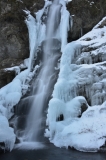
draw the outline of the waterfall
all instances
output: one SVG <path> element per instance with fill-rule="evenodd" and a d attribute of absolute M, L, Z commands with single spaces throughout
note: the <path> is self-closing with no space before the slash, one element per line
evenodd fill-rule
<path fill-rule="evenodd" d="M 27 26 L 29 31 L 30 51 L 29 67 L 29 71 L 33 69 L 33 60 L 35 56 L 36 58 L 36 52 L 38 47 L 41 46 L 42 50 L 42 64 L 40 68 L 40 70 L 36 79 L 34 80 L 33 87 L 35 86 L 36 90 L 35 88 L 33 95 L 34 98 L 29 98 L 29 104 L 31 104 L 29 113 L 27 117 L 25 128 L 26 129 L 21 132 L 21 136 L 17 138 L 19 138 L 21 143 L 19 145 L 26 148 L 29 146 L 29 148 L 34 148 L 38 147 L 40 141 L 41 143 L 42 141 L 40 135 L 42 131 L 42 126 L 41 126 L 44 120 L 43 117 L 45 109 L 47 109 L 48 103 L 53 90 L 53 86 L 56 80 L 56 73 L 55 68 L 57 64 L 60 54 L 59 54 L 62 49 L 67 42 L 67 32 L 69 28 L 69 14 L 67 10 L 66 11 L 65 1 L 63 0 L 53 0 L 53 2 L 49 1 L 46 1 L 45 4 L 44 8 L 36 13 L 36 19 L 30 15 L 29 11 L 28 13 L 28 17 L 26 21 Z M 46 16 L 43 16 L 45 12 Z"/>

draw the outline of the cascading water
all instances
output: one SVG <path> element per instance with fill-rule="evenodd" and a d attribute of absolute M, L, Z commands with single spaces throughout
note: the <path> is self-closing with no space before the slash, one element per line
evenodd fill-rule
<path fill-rule="evenodd" d="M 42 41 L 41 45 L 42 51 L 42 63 L 41 68 L 35 81 L 33 85 L 37 85 L 37 86 L 33 94 L 35 94 L 33 101 L 31 106 L 30 107 L 29 105 L 30 109 L 26 122 L 25 130 L 21 132 L 20 136 L 17 137 L 19 138 L 21 143 L 19 145 L 23 147 L 27 146 L 28 145 L 30 149 L 31 145 L 32 143 L 34 148 L 36 148 L 35 142 L 40 142 L 42 141 L 40 135 L 42 131 L 42 129 L 41 125 L 43 122 L 43 113 L 46 108 L 47 108 L 48 102 L 52 93 L 53 89 L 53 86 L 56 80 L 57 79 L 52 77 L 56 77 L 56 75 L 55 68 L 57 63 L 60 56 L 61 43 L 63 48 L 63 44 L 62 41 L 63 39 L 61 35 L 62 34 L 64 38 L 64 33 L 60 33 L 60 32 L 65 30 L 65 34 L 68 29 L 68 25 L 65 25 L 64 28 L 61 27 L 63 23 L 64 19 L 63 15 L 62 15 L 65 10 L 66 12 L 65 1 L 63 0 L 54 0 L 53 2 L 49 1 L 46 1 L 46 3 L 43 9 L 39 11 L 36 15 L 36 21 L 30 14 L 29 16 L 29 20 L 34 22 L 33 23 L 33 27 L 28 21 L 27 24 L 29 30 L 30 46 L 30 59 L 29 70 L 31 70 L 33 65 L 32 61 L 36 53 L 37 45 L 39 45 L 40 41 Z M 47 12 L 47 16 L 45 24 L 43 24 L 42 20 L 43 15 L 46 11 Z M 42 33 L 42 29 L 43 31 L 43 35 L 47 36 L 43 36 L 42 40 L 39 40 Z M 69 14 L 67 14 L 66 18 L 68 21 L 69 17 Z M 36 33 L 37 30 L 38 36 L 37 34 L 32 32 L 32 28 Z M 33 100 L 29 98 L 29 102 Z M 40 28 L 40 30 L 37 29 Z M 67 40 L 67 35 L 66 38 Z M 65 42 L 67 41 L 66 39 Z M 37 42 L 32 42 L 35 41 Z"/>

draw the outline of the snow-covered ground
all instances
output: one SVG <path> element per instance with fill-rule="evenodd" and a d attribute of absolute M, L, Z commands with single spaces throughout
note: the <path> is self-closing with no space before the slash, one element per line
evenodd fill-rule
<path fill-rule="evenodd" d="M 82 37 L 78 40 L 74 42 L 67 44 L 64 50 L 61 58 L 60 67 L 60 71 L 59 76 L 57 82 L 54 87 L 53 98 L 50 100 L 49 105 L 47 117 L 47 121 L 48 129 L 46 129 L 45 136 L 49 138 L 52 143 L 59 147 L 66 147 L 71 146 L 78 150 L 83 151 L 88 151 L 95 152 L 99 150 L 101 146 L 105 145 L 106 137 L 106 89 L 106 60 L 105 56 L 106 52 L 106 26 L 104 25 L 106 22 L 106 16 L 102 21 L 93 28 L 91 32 L 88 33 Z"/>

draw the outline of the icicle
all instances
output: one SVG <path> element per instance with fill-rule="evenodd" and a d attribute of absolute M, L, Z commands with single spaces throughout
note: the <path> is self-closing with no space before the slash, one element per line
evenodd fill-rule
<path fill-rule="evenodd" d="M 30 52 L 29 65 L 28 70 L 29 68 L 29 73 L 32 69 L 34 56 L 36 50 L 37 44 L 37 25 L 34 17 L 29 14 L 26 19 L 25 21 L 28 28 L 29 36 L 29 38 Z"/>
<path fill-rule="evenodd" d="M 63 6 L 61 10 L 61 16 L 60 29 L 61 45 L 61 50 L 62 52 L 64 48 L 67 43 L 67 39 L 69 28 L 70 24 L 69 26 L 69 21 L 70 15 L 68 11 L 67 11 L 65 6 Z"/>

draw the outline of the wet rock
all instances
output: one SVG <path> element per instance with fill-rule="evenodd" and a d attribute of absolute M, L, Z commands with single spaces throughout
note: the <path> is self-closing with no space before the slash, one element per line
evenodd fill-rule
<path fill-rule="evenodd" d="M 81 116 L 83 112 L 87 110 L 88 107 L 86 103 L 82 103 L 81 108 Z"/>
<path fill-rule="evenodd" d="M 0 65 L 0 69 L 12 67 L 21 65 L 23 62 L 23 60 L 21 59 L 8 58 L 3 60 L 2 61 Z"/>
<path fill-rule="evenodd" d="M 64 115 L 62 114 L 60 114 L 59 117 L 57 117 L 56 121 L 63 121 L 64 119 Z"/>
<path fill-rule="evenodd" d="M 6 71 L 2 69 L 0 71 L 0 88 L 7 84 L 11 82 L 16 75 L 15 71 Z"/>
<path fill-rule="evenodd" d="M 9 67 L 18 66 L 22 63 L 23 59 L 28 58 L 29 56 L 29 47 L 28 32 L 27 27 L 24 21 L 26 16 L 23 11 L 23 10 L 27 9 L 31 11 L 31 13 L 35 13 L 33 12 L 37 11 L 43 7 L 44 3 L 44 0 L 42 3 L 42 0 L 37 1 L 37 0 L 14 0 L 0 0 L 0 63 L 0 69 L 8 68 Z M 5 85 L 13 79 L 15 75 L 15 73 L 14 71 L 8 72 L 3 71 L 5 70 L 0 70 L 0 87 L 1 87 Z"/>
<path fill-rule="evenodd" d="M 105 143 L 100 147 L 99 151 L 102 152 L 106 152 L 106 140 Z M 105 138 L 106 138 L 106 137 L 105 136 Z"/>
<path fill-rule="evenodd" d="M 4 153 L 5 151 L 5 143 L 4 142 L 0 142 L 0 153 Z"/>

